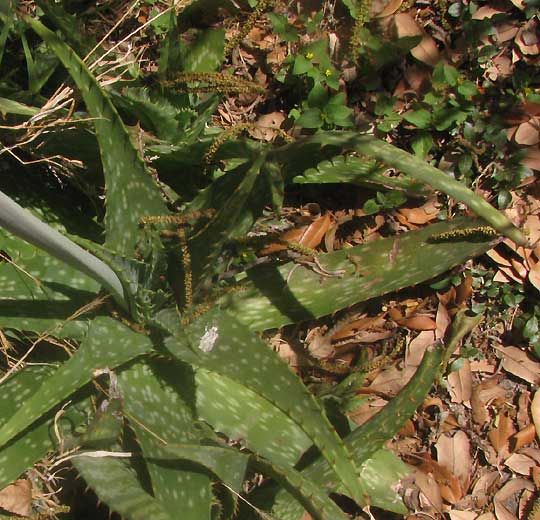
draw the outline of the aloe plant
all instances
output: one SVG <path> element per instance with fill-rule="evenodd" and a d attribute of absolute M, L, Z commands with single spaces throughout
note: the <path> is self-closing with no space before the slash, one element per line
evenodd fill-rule
<path fill-rule="evenodd" d="M 72 464 L 108 507 L 129 519 L 182 517 L 189 519 L 232 518 L 237 513 L 245 479 L 255 470 L 272 478 L 277 488 L 273 497 L 256 503 L 281 518 L 299 519 L 305 509 L 316 519 L 335 519 L 348 517 L 329 497 L 332 492 L 344 493 L 361 505 L 368 503 L 397 512 L 406 511 L 391 487 L 407 468 L 382 447 L 422 400 L 437 376 L 443 353 L 437 345 L 428 352 L 415 377 L 381 413 L 344 439 L 339 436 L 319 402 L 259 336 L 262 331 L 330 314 L 351 305 L 427 280 L 489 249 L 497 238 L 490 233 L 469 236 L 466 231 L 486 224 L 476 219 L 462 218 L 349 249 L 316 256 L 328 277 L 299 264 L 266 265 L 239 271 L 222 285 L 216 277 L 227 260 L 227 245 L 252 230 L 269 202 L 280 208 L 285 184 L 312 181 L 314 167 L 321 183 L 327 175 L 343 175 L 342 161 L 366 184 L 421 193 L 420 180 L 468 204 L 494 228 L 523 243 L 523 235 L 496 210 L 439 171 L 369 136 L 329 131 L 282 147 L 234 140 L 218 152 L 231 163 L 230 170 L 184 201 L 185 212 L 171 216 L 162 192 L 173 193 L 175 188 L 158 186 L 132 143 L 118 110 L 160 114 L 157 123 L 173 132 L 169 143 L 153 143 L 158 165 L 170 161 L 185 165 L 207 152 L 211 142 L 203 130 L 216 102 L 201 103 L 191 117 L 191 131 L 169 118 L 160 90 L 105 91 L 79 57 L 59 36 L 31 17 L 23 21 L 40 36 L 59 59 L 79 89 L 93 124 L 102 159 L 105 184 L 105 244 L 62 234 L 39 221 L 3 194 L 0 198 L 0 246 L 12 259 L 0 265 L 4 301 L 0 301 L 0 327 L 47 336 L 76 338 L 80 345 L 71 357 L 51 371 L 26 367 L 6 380 L 0 429 L 0 488 L 8 484 L 49 451 L 77 445 Z M 405 177 L 397 183 L 383 177 L 376 162 L 365 163 L 345 158 L 352 149 L 401 169 Z M 97 297 L 100 286 L 113 295 L 116 307 L 77 313 Z M 50 435 L 49 426 L 59 408 L 73 415 L 72 426 L 61 429 L 61 438 Z M 301 470 L 297 465 L 303 453 L 314 446 L 321 458 Z M 95 446 L 109 455 L 93 458 Z M 191 64 L 193 70 L 201 64 L 193 54 Z"/>

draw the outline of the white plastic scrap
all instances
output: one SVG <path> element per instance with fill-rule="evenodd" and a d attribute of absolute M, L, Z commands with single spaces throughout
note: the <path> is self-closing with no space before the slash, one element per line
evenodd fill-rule
<path fill-rule="evenodd" d="M 205 332 L 201 338 L 198 347 L 201 351 L 206 353 L 210 352 L 213 348 L 219 336 L 218 332 L 218 328 L 215 326 L 210 327 L 212 328 L 205 327 Z"/>

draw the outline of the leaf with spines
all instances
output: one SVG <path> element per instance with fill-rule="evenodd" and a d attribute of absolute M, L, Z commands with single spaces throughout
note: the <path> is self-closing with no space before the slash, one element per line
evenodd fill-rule
<path fill-rule="evenodd" d="M 157 361 L 149 362 L 138 362 L 121 372 L 118 379 L 119 390 L 124 400 L 124 409 L 140 445 L 151 477 L 154 496 L 168 513 L 174 518 L 175 512 L 182 511 L 182 518 L 197 520 L 210 519 L 212 500 L 212 481 L 208 474 L 189 465 L 171 462 L 163 462 L 163 448 L 173 443 L 198 445 L 200 433 L 195 427 L 193 411 L 189 403 L 185 401 L 193 390 L 188 367 L 171 366 Z"/>
<path fill-rule="evenodd" d="M 386 187 L 399 189 L 419 195 L 427 195 L 428 191 L 423 184 L 406 177 L 385 176 L 384 172 L 387 168 L 374 160 L 364 157 L 338 155 L 329 160 L 321 161 L 316 167 L 306 169 L 302 174 L 293 178 L 293 183 L 299 184 L 326 183 L 348 183 L 377 189 Z"/>
<path fill-rule="evenodd" d="M 402 427 L 406 421 L 422 403 L 437 377 L 444 351 L 438 343 L 427 349 L 421 364 L 412 378 L 398 394 L 377 414 L 365 423 L 357 428 L 344 439 L 346 445 L 352 453 L 357 464 L 361 465 L 376 454 Z M 302 472 L 306 477 L 327 490 L 331 490 L 334 485 L 333 473 L 324 459 L 320 457 L 315 462 L 306 468 Z M 293 499 L 283 491 L 278 494 L 273 511 L 281 518 L 285 520 L 292 520 L 301 517 L 301 511 Z M 368 494 L 379 504 L 382 498 L 391 502 L 384 505 L 385 509 L 394 510 L 403 508 L 400 499 L 396 496 L 391 501 L 391 494 L 383 491 L 383 496 L 373 496 L 377 492 L 371 489 Z M 369 478 L 365 481 L 373 486 L 377 481 L 374 474 Z M 380 485 L 377 493 L 381 493 Z"/>
<path fill-rule="evenodd" d="M 66 319 L 95 298 L 100 285 L 91 278 L 35 247 L 14 237 L 0 228 L 0 247 L 6 259 L 11 258 L 0 263 L 0 327 L 4 327 L 40 333 L 47 331 L 55 337 L 70 337 L 79 339 L 83 337 L 89 327 L 88 315 L 83 315 L 76 319 L 66 321 Z"/>
<path fill-rule="evenodd" d="M 60 404 L 72 394 L 84 386 L 94 377 L 102 371 L 110 370 L 152 350 L 153 344 L 147 336 L 137 333 L 111 318 L 99 317 L 92 321 L 87 335 L 78 351 L 55 372 L 51 377 L 44 381 L 37 391 L 27 399 L 22 407 L 18 408 L 5 424 L 0 429 L 0 448 L 56 406 Z"/>
<path fill-rule="evenodd" d="M 342 511 L 317 484 L 304 477 L 302 473 L 293 468 L 276 465 L 260 458 L 255 458 L 254 464 L 256 469 L 261 472 L 271 476 L 280 483 L 293 494 L 298 504 L 301 504 L 314 520 L 346 520 L 350 517 Z"/>
<path fill-rule="evenodd" d="M 279 266 L 260 266 L 249 270 L 242 285 L 243 289 L 221 299 L 231 313 L 252 330 L 262 330 L 281 327 L 287 324 L 323 316 L 357 303 L 426 281 L 473 257 L 481 254 L 493 247 L 493 237 L 476 237 L 472 240 L 432 241 L 431 237 L 447 231 L 477 227 L 480 221 L 466 218 L 459 218 L 452 221 L 434 224 L 415 231 L 326 254 L 317 255 L 319 268 L 312 268 L 292 262 Z M 316 272 L 320 267 L 328 272 L 326 277 Z"/>
<path fill-rule="evenodd" d="M 391 167 L 395 168 L 411 178 L 426 184 L 450 196 L 456 200 L 465 204 L 487 223 L 519 245 L 526 246 L 528 241 L 521 231 L 501 212 L 496 209 L 481 197 L 472 191 L 463 184 L 423 160 L 371 135 L 352 132 L 319 132 L 314 135 L 274 150 L 270 155 L 270 158 L 286 163 L 289 156 L 296 162 L 302 162 L 302 152 L 306 153 L 310 148 L 333 147 L 348 150 L 354 150 L 368 157 L 379 160 Z"/>
<path fill-rule="evenodd" d="M 290 417 L 261 396 L 240 383 L 209 370 L 200 368 L 195 371 L 196 395 L 196 406 L 199 417 L 232 440 L 241 440 L 243 445 L 252 451 L 281 466 L 293 466 L 298 460 L 301 454 L 312 445 L 311 440 Z M 225 410 L 235 410 L 234 414 L 226 413 Z"/>
<path fill-rule="evenodd" d="M 202 277 L 206 279 L 211 274 L 223 246 L 226 242 L 245 235 L 249 231 L 271 197 L 268 188 L 264 185 L 265 180 L 259 175 L 265 161 L 265 154 L 260 154 L 253 158 L 252 162 L 239 167 L 234 171 L 219 179 L 197 197 L 190 206 L 189 211 L 204 209 L 218 209 L 205 227 L 192 238 L 189 243 L 191 253 L 194 279 L 198 280 Z M 207 244 L 213 244 L 210 249 Z M 248 206 L 250 211 L 245 211 Z"/>
<path fill-rule="evenodd" d="M 9 443 L 0 449 L 0 490 L 11 483 L 36 462 L 44 457 L 49 452 L 54 450 L 59 440 L 54 433 L 54 424 L 62 437 L 72 433 L 72 429 L 82 424 L 90 411 L 90 401 L 83 396 L 79 396 L 74 402 L 64 408 L 61 416 L 55 418 L 55 413 L 50 413 L 38 420 Z M 18 409 L 25 406 L 26 399 L 36 391 L 39 387 L 54 371 L 51 366 L 29 366 L 17 372 L 2 384 L 2 392 L 0 396 L 0 426 L 3 426 Z"/>
<path fill-rule="evenodd" d="M 94 118 L 94 125 L 99 145 L 105 178 L 107 211 L 105 218 L 107 246 L 121 254 L 132 255 L 139 235 L 139 218 L 146 215 L 166 215 L 168 211 L 159 191 L 132 142 L 124 125 L 109 97 L 81 59 L 55 34 L 38 21 L 25 15 L 24 20 L 46 43 L 56 54 L 68 71 L 80 90 L 90 116 Z"/>
<path fill-rule="evenodd" d="M 96 493 L 100 500 L 107 504 L 110 509 L 118 513 L 128 520 L 175 520 L 176 516 L 170 516 L 160 503 L 143 487 L 137 474 L 128 459 L 112 457 L 92 457 L 82 454 L 72 458 L 71 462 L 86 482 Z M 111 451 L 121 451 L 120 446 L 114 447 Z"/>
<path fill-rule="evenodd" d="M 174 356 L 181 360 L 217 373 L 245 386 L 267 400 L 286 414 L 306 433 L 328 461 L 352 497 L 361 504 L 364 500 L 358 473 L 347 451 L 316 400 L 307 390 L 301 382 L 267 345 L 227 312 L 215 307 L 186 328 L 189 344 L 183 336 L 173 335 L 165 340 L 165 346 Z M 229 413 L 234 416 L 234 408 Z M 243 406 L 237 402 L 236 407 Z"/>

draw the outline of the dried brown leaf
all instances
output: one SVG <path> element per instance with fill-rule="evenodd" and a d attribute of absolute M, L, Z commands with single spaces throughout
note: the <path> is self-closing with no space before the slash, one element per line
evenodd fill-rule
<path fill-rule="evenodd" d="M 500 473 L 495 470 L 484 474 L 476 481 L 471 492 L 471 495 L 475 504 L 479 507 L 485 507 L 491 500 L 493 496 L 493 491 L 500 480 Z"/>
<path fill-rule="evenodd" d="M 502 459 L 506 458 L 509 454 L 509 441 L 511 436 L 516 432 L 512 420 L 507 412 L 502 412 L 497 417 L 494 425 L 488 433 L 488 437 L 492 445 L 497 452 L 499 458 Z"/>
<path fill-rule="evenodd" d="M 29 516 L 31 512 L 32 490 L 32 485 L 30 480 L 20 479 L 9 485 L 0 491 L 0 508 L 12 513 L 22 516 Z"/>
<path fill-rule="evenodd" d="M 394 23 L 398 37 L 401 38 L 411 36 L 422 35 L 422 41 L 410 51 L 415 58 L 423 63 L 434 66 L 440 61 L 440 54 L 434 39 L 430 36 L 424 33 L 412 16 L 408 13 L 399 13 L 394 16 Z"/>
<path fill-rule="evenodd" d="M 514 135 L 514 140 L 519 144 L 531 146 L 540 143 L 539 127 L 539 123 L 537 118 L 531 118 L 529 121 L 522 123 L 518 126 Z"/>
<path fill-rule="evenodd" d="M 536 147 L 530 147 L 526 149 L 526 154 L 525 158 L 521 160 L 521 164 L 530 168 L 537 171 L 540 171 L 540 148 L 535 146 Z"/>
<path fill-rule="evenodd" d="M 502 358 L 502 367 L 508 372 L 532 384 L 538 385 L 540 382 L 540 363 L 536 362 L 529 358 L 525 352 L 515 347 L 504 347 L 501 345 L 493 345 L 498 352 L 498 356 Z"/>
<path fill-rule="evenodd" d="M 506 391 L 498 384 L 500 381 L 500 376 L 497 376 L 483 381 L 479 384 L 473 387 L 471 398 L 471 403 L 473 419 L 477 424 L 482 425 L 489 421 L 490 417 L 488 409 L 489 405 L 493 402 L 504 402 L 506 395 Z"/>
<path fill-rule="evenodd" d="M 398 324 L 402 326 L 413 330 L 428 331 L 436 330 L 437 326 L 436 322 L 430 317 L 426 315 L 421 315 L 419 314 L 414 316 L 406 318 L 395 320 Z"/>
<path fill-rule="evenodd" d="M 470 446 L 470 442 L 465 432 L 459 431 L 452 437 L 443 434 L 437 441 L 436 445 L 438 463 L 456 476 L 460 483 L 464 493 L 468 490 L 471 478 L 472 470 L 472 460 Z"/>
<path fill-rule="evenodd" d="M 477 518 L 478 514 L 475 512 L 471 511 L 451 510 L 452 511 L 448 511 L 448 516 L 449 514 L 451 520 L 474 520 Z"/>
<path fill-rule="evenodd" d="M 516 451 L 529 444 L 533 442 L 535 438 L 536 432 L 535 428 L 533 424 L 529 424 L 529 425 L 522 429 L 512 436 L 510 444 L 512 451 Z"/>
<path fill-rule="evenodd" d="M 460 500 L 464 494 L 461 484 L 457 477 L 450 471 L 431 458 L 427 453 L 419 454 L 419 467 L 423 472 L 432 476 L 439 486 L 441 497 L 449 503 L 454 504 Z"/>
<path fill-rule="evenodd" d="M 442 498 L 439 486 L 434 477 L 417 468 L 414 469 L 415 484 L 420 490 L 422 494 L 420 498 L 425 500 L 421 500 L 421 505 L 428 506 L 436 511 L 441 511 L 442 507 Z"/>
<path fill-rule="evenodd" d="M 530 475 L 532 469 L 536 464 L 534 460 L 527 456 L 523 454 L 514 453 L 509 457 L 505 460 L 504 464 L 515 473 L 528 476 Z"/>
<path fill-rule="evenodd" d="M 300 242 L 303 246 L 310 248 L 316 248 L 321 242 L 329 227 L 331 222 L 331 218 L 329 213 L 326 213 L 325 215 L 318 218 L 311 223 L 308 227 L 301 239 Z"/>
<path fill-rule="evenodd" d="M 417 367 L 419 366 L 422 359 L 427 348 L 435 342 L 435 335 L 433 331 L 422 331 L 411 341 L 407 347 L 405 361 L 406 366 Z"/>
<path fill-rule="evenodd" d="M 259 117 L 256 122 L 256 127 L 249 130 L 250 135 L 256 139 L 266 141 L 270 141 L 275 138 L 277 134 L 276 130 L 280 129 L 281 125 L 286 120 L 286 115 L 282 112 L 274 112 L 269 114 L 265 114 Z"/>
<path fill-rule="evenodd" d="M 508 481 L 495 495 L 494 498 L 495 513 L 498 519 L 502 520 L 517 519 L 518 510 L 517 506 L 518 502 L 517 497 L 525 491 L 534 491 L 534 485 L 528 480 L 521 478 L 516 478 Z"/>
<path fill-rule="evenodd" d="M 504 13 L 507 11 L 502 9 L 493 7 L 488 5 L 486 5 L 477 9 L 477 11 L 472 15 L 472 19 L 477 20 L 489 19 L 498 14 Z"/>
<path fill-rule="evenodd" d="M 470 368 L 470 363 L 468 359 L 464 359 L 462 365 L 459 370 L 451 372 L 448 376 L 448 384 L 452 402 L 469 404 L 472 396 L 472 376 Z"/>
<path fill-rule="evenodd" d="M 531 414 L 536 431 L 537 438 L 540 438 L 540 390 L 537 390 L 531 403 Z"/>

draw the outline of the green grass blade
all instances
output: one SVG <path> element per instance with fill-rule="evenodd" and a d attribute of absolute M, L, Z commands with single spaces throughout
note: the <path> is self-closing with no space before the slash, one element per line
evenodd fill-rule
<path fill-rule="evenodd" d="M 123 254 L 132 255 L 138 237 L 139 217 L 147 215 L 163 215 L 169 213 L 151 176 L 147 171 L 139 154 L 131 141 L 124 125 L 109 97 L 103 90 L 80 58 L 54 33 L 33 18 L 24 17 L 25 22 L 39 35 L 56 54 L 70 74 L 80 90 L 90 116 L 95 118 L 94 123 L 96 134 L 99 144 L 107 191 L 106 195 L 107 209 L 105 220 L 107 241 L 105 245 Z"/>
<path fill-rule="evenodd" d="M 192 347 L 188 346 L 183 338 L 172 336 L 165 341 L 166 348 L 179 359 L 227 377 L 245 386 L 267 400 L 287 415 L 306 433 L 328 461 L 352 497 L 360 503 L 364 501 L 363 492 L 359 483 L 359 475 L 348 452 L 318 403 L 301 382 L 265 343 L 227 312 L 214 308 L 188 327 L 187 332 Z M 234 416 L 234 408 L 228 412 Z M 236 408 L 243 405 L 236 403 Z"/>
<path fill-rule="evenodd" d="M 237 291 L 222 300 L 228 303 L 228 308 L 238 319 L 252 330 L 263 330 L 330 314 L 353 304 L 426 281 L 471 258 L 482 254 L 493 246 L 493 236 L 436 241 L 432 237 L 452 230 L 474 228 L 483 223 L 476 220 L 462 218 L 449 222 L 437 223 L 416 231 L 327 254 L 317 255 L 318 263 L 331 275 L 323 276 L 308 267 L 291 262 L 280 267 L 262 266 L 250 270 L 242 291 Z"/>
<path fill-rule="evenodd" d="M 113 319 L 98 317 L 92 322 L 87 336 L 79 349 L 72 358 L 63 364 L 50 378 L 43 382 L 38 391 L 25 400 L 24 405 L 19 408 L 0 429 L 0 447 L 5 445 L 9 441 L 68 397 L 88 383 L 99 371 L 112 369 L 137 357 L 152 350 L 153 346 L 151 341 L 148 337 L 133 331 Z"/>

